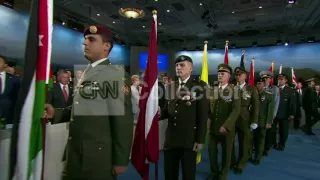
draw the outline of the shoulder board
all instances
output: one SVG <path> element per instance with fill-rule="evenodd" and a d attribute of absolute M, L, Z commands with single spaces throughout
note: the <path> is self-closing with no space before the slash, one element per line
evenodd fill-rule
<path fill-rule="evenodd" d="M 267 94 L 271 94 L 272 96 L 273 93 L 269 91 L 263 91 Z"/>

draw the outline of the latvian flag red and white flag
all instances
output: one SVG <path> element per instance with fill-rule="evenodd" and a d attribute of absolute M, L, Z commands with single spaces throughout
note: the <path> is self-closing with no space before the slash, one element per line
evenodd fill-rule
<path fill-rule="evenodd" d="M 43 160 L 43 132 L 41 119 L 44 113 L 44 108 L 46 96 L 46 87 L 49 82 L 50 63 L 51 55 L 51 50 L 53 19 L 53 0 L 33 0 L 31 6 L 30 18 L 25 51 L 24 67 L 23 79 L 17 104 L 14 121 L 11 144 L 10 169 L 9 180 L 42 180 Z"/>
<path fill-rule="evenodd" d="M 293 67 L 291 67 L 292 83 L 295 87 L 296 89 L 297 86 L 297 82 L 298 84 L 297 79 L 295 75 Z"/>
<path fill-rule="evenodd" d="M 139 116 L 136 127 L 134 140 L 131 157 L 131 161 L 134 166 L 140 175 L 144 180 L 149 180 L 149 163 L 156 163 L 159 158 L 159 144 L 158 109 L 158 80 L 157 51 L 157 18 L 156 11 L 153 11 L 153 18 L 151 31 L 150 35 L 148 57 L 147 67 L 145 72 L 144 81 L 144 85 L 141 91 L 141 98 L 139 102 L 139 106 L 140 110 Z"/>

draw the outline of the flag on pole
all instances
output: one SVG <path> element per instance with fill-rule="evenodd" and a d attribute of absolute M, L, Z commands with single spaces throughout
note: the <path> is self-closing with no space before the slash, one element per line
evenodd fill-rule
<path fill-rule="evenodd" d="M 42 180 L 43 160 L 43 140 L 42 123 L 41 119 L 44 113 L 44 109 L 46 92 L 46 85 L 49 81 L 49 75 L 51 47 L 51 41 L 53 22 L 53 0 L 32 0 L 31 9 L 28 32 L 27 37 L 25 57 L 25 65 L 21 87 L 15 114 L 14 123 L 12 133 L 9 180 L 18 180 Z"/>
<path fill-rule="evenodd" d="M 240 68 L 245 69 L 244 59 L 245 57 L 245 50 L 243 50 L 242 53 L 240 63 Z"/>
<path fill-rule="evenodd" d="M 227 39 L 225 47 L 225 51 L 224 64 L 229 64 L 228 53 L 228 46 L 229 42 Z"/>
<path fill-rule="evenodd" d="M 298 82 L 294 72 L 294 70 L 292 66 L 291 68 L 292 82 L 293 86 L 294 84 L 296 89 L 297 87 Z"/>
<path fill-rule="evenodd" d="M 202 67 L 201 76 L 201 80 L 207 83 L 208 85 L 208 71 L 207 54 L 207 47 L 208 41 L 205 41 L 204 44 L 203 60 Z M 197 153 L 196 162 L 197 164 L 201 162 L 201 158 L 202 150 L 198 152 Z M 207 140 L 205 141 L 207 144 Z M 207 137 L 205 138 L 207 139 Z"/>
<path fill-rule="evenodd" d="M 141 92 L 145 97 L 139 101 L 139 105 L 140 111 L 136 127 L 134 140 L 132 150 L 131 161 L 133 165 L 144 180 L 149 180 L 149 162 L 157 163 L 159 156 L 159 137 L 158 114 L 158 79 L 157 50 L 157 11 L 153 10 L 153 18 L 151 31 L 150 35 L 147 67 L 145 72 L 144 79 L 145 86 L 143 86 Z"/>
<path fill-rule="evenodd" d="M 269 70 L 270 72 L 274 73 L 274 62 L 273 60 Z M 274 79 L 272 76 L 270 83 L 272 86 L 274 83 Z"/>
<path fill-rule="evenodd" d="M 53 86 L 54 82 L 53 84 L 53 76 L 52 71 L 52 67 L 50 66 L 49 76 L 48 89 L 48 90 L 52 90 Z"/>
<path fill-rule="evenodd" d="M 251 61 L 250 68 L 250 72 L 248 84 L 252 86 L 256 85 L 255 84 L 255 80 L 254 75 L 255 72 L 254 67 L 254 62 L 255 58 L 253 57 Z"/>
<path fill-rule="evenodd" d="M 282 64 L 280 64 L 279 73 L 280 75 L 282 72 Z"/>

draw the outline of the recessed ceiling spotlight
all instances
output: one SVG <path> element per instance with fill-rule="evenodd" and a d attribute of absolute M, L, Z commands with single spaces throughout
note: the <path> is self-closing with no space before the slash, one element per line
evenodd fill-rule
<path fill-rule="evenodd" d="M 143 26 L 141 27 L 145 28 L 145 26 Z"/>
<path fill-rule="evenodd" d="M 198 4 L 201 6 L 202 6 L 202 3 Z"/>
<path fill-rule="evenodd" d="M 235 11 L 232 11 L 232 13 L 235 13 Z"/>
<path fill-rule="evenodd" d="M 99 12 L 97 15 L 98 16 L 100 16 Z"/>
<path fill-rule="evenodd" d="M 167 11 L 168 12 L 170 12 L 169 8 Z"/>
<path fill-rule="evenodd" d="M 158 24 L 161 25 L 161 23 Z"/>
<path fill-rule="evenodd" d="M 263 6 L 259 6 L 260 10 L 262 7 Z"/>
<path fill-rule="evenodd" d="M 115 23 L 115 21 L 112 22 Z"/>

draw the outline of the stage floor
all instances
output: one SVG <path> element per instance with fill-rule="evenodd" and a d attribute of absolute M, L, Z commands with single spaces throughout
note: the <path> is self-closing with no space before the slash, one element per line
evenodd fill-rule
<path fill-rule="evenodd" d="M 283 152 L 272 150 L 267 158 L 262 159 L 261 163 L 258 167 L 248 163 L 242 175 L 236 175 L 230 170 L 229 180 L 268 180 L 320 180 L 320 130 L 315 131 L 318 136 L 306 136 L 300 131 L 294 131 L 290 132 L 286 150 Z M 201 163 L 197 167 L 197 180 L 205 180 L 209 173 L 209 161 L 207 149 L 204 152 Z M 129 169 L 123 175 L 119 176 L 118 180 L 141 180 L 141 179 L 131 163 Z M 159 169 L 159 180 L 164 180 L 163 165 L 163 153 L 160 154 Z M 150 168 L 150 180 L 154 179 L 154 167 L 153 164 Z"/>

